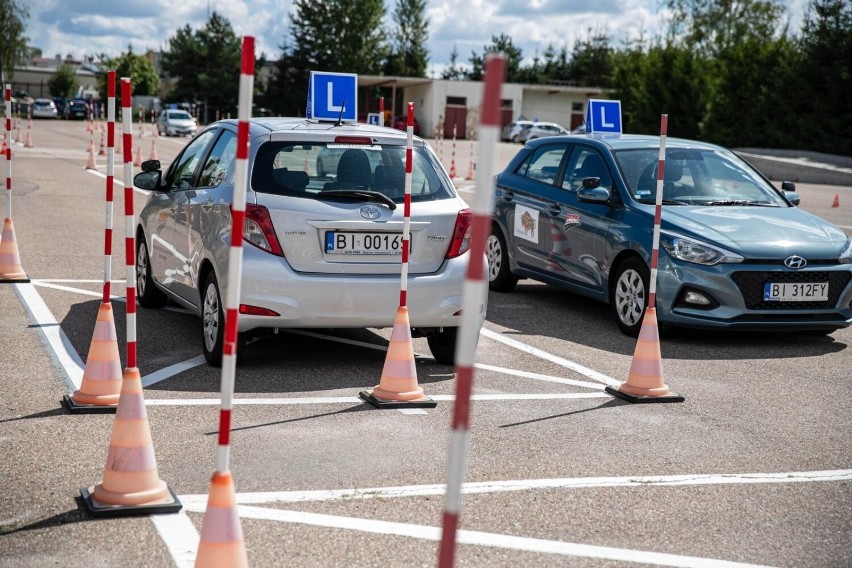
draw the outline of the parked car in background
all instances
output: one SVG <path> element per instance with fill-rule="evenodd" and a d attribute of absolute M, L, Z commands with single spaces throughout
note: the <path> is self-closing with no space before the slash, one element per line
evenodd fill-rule
<path fill-rule="evenodd" d="M 553 122 L 537 122 L 528 128 L 522 130 L 518 137 L 518 141 L 524 143 L 531 140 L 546 137 L 570 134 L 570 131 L 558 124 Z"/>
<path fill-rule="evenodd" d="M 194 135 L 197 130 L 197 122 L 186 110 L 166 109 L 159 114 L 157 121 L 157 128 L 159 134 L 167 136 L 179 136 Z"/>
<path fill-rule="evenodd" d="M 70 99 L 66 105 L 64 115 L 66 119 L 80 119 L 85 120 L 88 116 L 88 105 L 86 101 L 82 99 Z"/>
<path fill-rule="evenodd" d="M 364 328 L 393 326 L 399 294 L 405 191 L 406 135 L 394 129 L 357 123 L 337 125 L 294 118 L 252 118 L 248 169 L 251 177 L 246 199 L 238 345 L 238 356 L 252 334 L 280 328 Z M 147 308 L 163 307 L 168 297 L 202 317 L 202 350 L 209 364 L 220 365 L 224 332 L 223 302 L 227 284 L 237 120 L 226 120 L 205 127 L 181 152 L 164 173 L 156 160 L 143 163 L 134 185 L 151 192 L 140 214 L 137 230 L 137 287 L 139 304 Z M 446 365 L 454 362 L 457 329 L 461 322 L 463 281 L 469 257 L 471 213 L 429 146 L 420 138 L 414 138 L 408 270 L 408 310 L 414 335 L 426 337 L 435 360 Z M 333 176 L 319 176 L 303 167 L 324 149 L 342 150 Z M 484 305 L 479 312 L 484 321 Z"/>
<path fill-rule="evenodd" d="M 55 104 L 52 99 L 40 98 L 36 98 L 32 105 L 32 118 L 48 118 L 55 119 L 59 115 Z"/>
<path fill-rule="evenodd" d="M 65 116 L 65 107 L 67 103 L 66 99 L 62 97 L 51 97 L 56 107 L 59 116 Z"/>
<path fill-rule="evenodd" d="M 852 325 L 852 239 L 836 226 L 795 206 L 800 202 L 793 183 L 783 182 L 780 190 L 735 153 L 718 146 L 695 141 L 669 138 L 666 147 L 656 299 L 657 318 L 661 325 L 711 329 L 774 330 L 826 333 Z M 496 203 L 492 233 L 487 244 L 490 289 L 505 292 L 512 290 L 519 278 L 531 278 L 610 304 L 618 328 L 628 335 L 638 335 L 648 300 L 660 137 L 631 135 L 600 139 L 587 135 L 542 138 L 528 143 L 496 178 Z"/>
<path fill-rule="evenodd" d="M 519 142 L 519 137 L 523 129 L 527 128 L 533 125 L 535 121 L 527 120 L 515 120 L 504 126 L 501 132 L 501 140 L 506 141 L 515 142 L 515 143 Z"/>
<path fill-rule="evenodd" d="M 585 123 L 583 123 L 571 130 L 571 134 L 585 134 L 586 132 L 586 127 Z"/>
<path fill-rule="evenodd" d="M 405 131 L 407 130 L 407 116 L 405 115 L 392 116 L 389 126 L 395 129 Z M 420 126 L 415 116 L 413 127 L 413 134 L 419 136 L 420 134 Z"/>

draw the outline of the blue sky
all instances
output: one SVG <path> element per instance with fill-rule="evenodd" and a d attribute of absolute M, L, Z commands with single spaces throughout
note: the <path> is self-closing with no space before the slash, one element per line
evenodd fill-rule
<path fill-rule="evenodd" d="M 277 58 L 288 29 L 293 0 L 121 0 L 112 2 L 100 0 L 26 0 L 30 15 L 26 32 L 31 44 L 42 49 L 45 57 L 71 54 L 75 59 L 90 54 L 105 53 L 116 56 L 131 44 L 135 53 L 168 48 L 168 39 L 187 23 L 194 29 L 202 26 L 213 9 L 228 18 L 238 35 L 252 35 L 256 38 L 258 55 L 262 52 L 269 58 Z M 472 51 L 481 54 L 493 35 L 508 34 L 528 60 L 551 44 L 571 48 L 575 40 L 588 37 L 588 29 L 607 31 L 615 46 L 639 35 L 653 36 L 659 34 L 665 14 L 660 0 L 427 0 L 427 15 L 429 22 L 430 73 L 437 74 L 448 63 L 454 44 L 459 51 L 458 63 L 466 63 Z M 785 0 L 793 26 L 798 27 L 808 0 Z M 388 27 L 396 0 L 386 0 Z"/>

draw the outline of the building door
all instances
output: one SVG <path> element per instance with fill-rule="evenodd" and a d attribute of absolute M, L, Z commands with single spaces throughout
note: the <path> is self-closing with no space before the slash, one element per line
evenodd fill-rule
<path fill-rule="evenodd" d="M 452 139 L 453 135 L 454 125 L 456 130 L 456 139 L 466 139 L 466 134 L 467 126 L 466 122 L 467 114 L 467 108 L 466 97 L 452 97 L 448 96 L 446 99 L 444 126 L 444 139 Z"/>

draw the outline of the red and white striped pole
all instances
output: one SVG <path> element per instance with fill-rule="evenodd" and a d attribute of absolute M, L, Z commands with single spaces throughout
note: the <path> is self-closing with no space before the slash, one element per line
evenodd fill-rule
<path fill-rule="evenodd" d="M 379 98 L 379 126 L 385 126 L 385 101 L 383 96 Z"/>
<path fill-rule="evenodd" d="M 408 101 L 406 131 L 407 136 L 406 145 L 406 156 L 404 186 L 404 208 L 402 246 L 402 265 L 401 270 L 400 307 L 407 307 L 407 289 L 410 242 L 411 187 L 412 183 L 413 161 L 413 136 L 414 114 L 414 103 Z"/>
<path fill-rule="evenodd" d="M 234 484 L 229 465 L 231 423 L 237 350 L 239 305 L 243 255 L 243 238 L 248 180 L 249 137 L 255 61 L 255 39 L 244 35 L 242 45 L 241 70 L 239 85 L 237 143 L 233 193 L 231 211 L 232 216 L 231 239 L 228 260 L 228 272 L 226 296 L 221 384 L 221 400 L 218 443 L 215 461 L 215 470 L 212 476 L 195 566 L 201 568 L 212 566 L 246 567 L 248 563 L 244 541 L 236 504 Z"/>
<path fill-rule="evenodd" d="M 11 130 L 11 84 L 5 84 L 5 102 L 4 106 L 5 118 L 5 129 L 3 134 L 6 145 L 4 155 L 6 163 L 6 179 L 7 203 L 6 218 L 11 220 L 12 216 L 12 156 L 11 149 L 12 145 Z"/>
<path fill-rule="evenodd" d="M 457 130 L 457 126 L 454 122 L 453 129 L 453 135 L 451 153 L 451 160 L 450 173 L 449 171 L 450 178 L 454 180 L 456 176 L 455 153 L 456 146 Z"/>
<path fill-rule="evenodd" d="M 660 138 L 655 206 L 655 212 L 652 244 L 651 269 L 649 287 L 649 295 L 647 309 L 655 309 L 656 301 L 656 288 L 658 268 L 659 246 L 661 227 L 661 216 L 664 186 L 665 156 L 668 114 L 661 115 Z"/>
<path fill-rule="evenodd" d="M 107 152 L 105 202 L 106 200 L 106 212 L 104 250 L 104 271 L 103 294 L 103 303 L 110 303 L 112 241 L 114 208 L 114 172 L 115 150 L 115 99 L 116 91 L 115 84 L 116 70 L 109 70 L 107 75 L 108 97 Z"/>
<path fill-rule="evenodd" d="M 135 262 L 135 239 L 132 140 L 132 110 L 131 79 L 124 76 L 121 80 L 121 93 L 123 136 L 125 225 L 126 287 L 126 302 L 127 368 L 133 369 L 137 367 L 136 319 L 136 285 Z"/>
<path fill-rule="evenodd" d="M 452 431 L 449 468 L 438 563 L 439 568 L 451 568 L 454 564 L 461 498 L 461 487 L 464 476 L 470 415 L 470 403 L 474 374 L 475 353 L 479 334 L 481 311 L 487 297 L 487 282 L 485 266 L 485 244 L 491 229 L 491 216 L 494 204 L 494 192 L 493 175 L 496 163 L 496 154 L 500 133 L 500 93 L 506 70 L 506 57 L 491 54 L 486 58 L 484 91 L 480 130 L 479 161 L 482 171 L 478 178 L 472 208 L 472 224 L 470 257 L 463 287 L 462 319 L 459 331 L 456 353 L 456 391 L 452 421 Z"/>
<path fill-rule="evenodd" d="M 229 446 L 231 415 L 233 403 L 234 381 L 236 362 L 239 304 L 243 255 L 242 248 L 246 201 L 249 143 L 249 122 L 251 115 L 254 68 L 254 37 L 247 36 L 243 38 L 241 71 L 239 87 L 238 130 L 232 210 L 232 222 L 227 284 L 224 339 L 222 364 L 220 425 L 218 446 L 216 456 L 216 471 L 224 472 L 229 470 Z"/>

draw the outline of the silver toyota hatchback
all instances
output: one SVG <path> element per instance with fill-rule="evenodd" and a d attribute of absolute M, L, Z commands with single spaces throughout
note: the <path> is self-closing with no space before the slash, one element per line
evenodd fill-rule
<path fill-rule="evenodd" d="M 256 118 L 250 124 L 250 176 L 245 219 L 238 350 L 258 331 L 280 328 L 379 328 L 392 326 L 399 299 L 404 202 L 406 133 L 366 124 L 322 123 L 295 118 Z M 210 365 L 220 365 L 224 330 L 223 304 L 227 279 L 237 121 L 220 121 L 204 129 L 189 143 L 164 174 L 157 161 L 145 162 L 134 183 L 152 193 L 139 216 L 137 232 L 137 291 L 140 305 L 147 308 L 163 307 L 168 298 L 201 316 L 203 326 L 203 352 Z M 434 358 L 440 363 L 453 364 L 457 329 L 461 319 L 463 278 L 469 255 L 471 213 L 427 143 L 414 138 L 407 304 L 414 336 L 426 336 Z M 330 150 L 340 154 L 335 173 L 317 172 L 317 156 Z"/>

